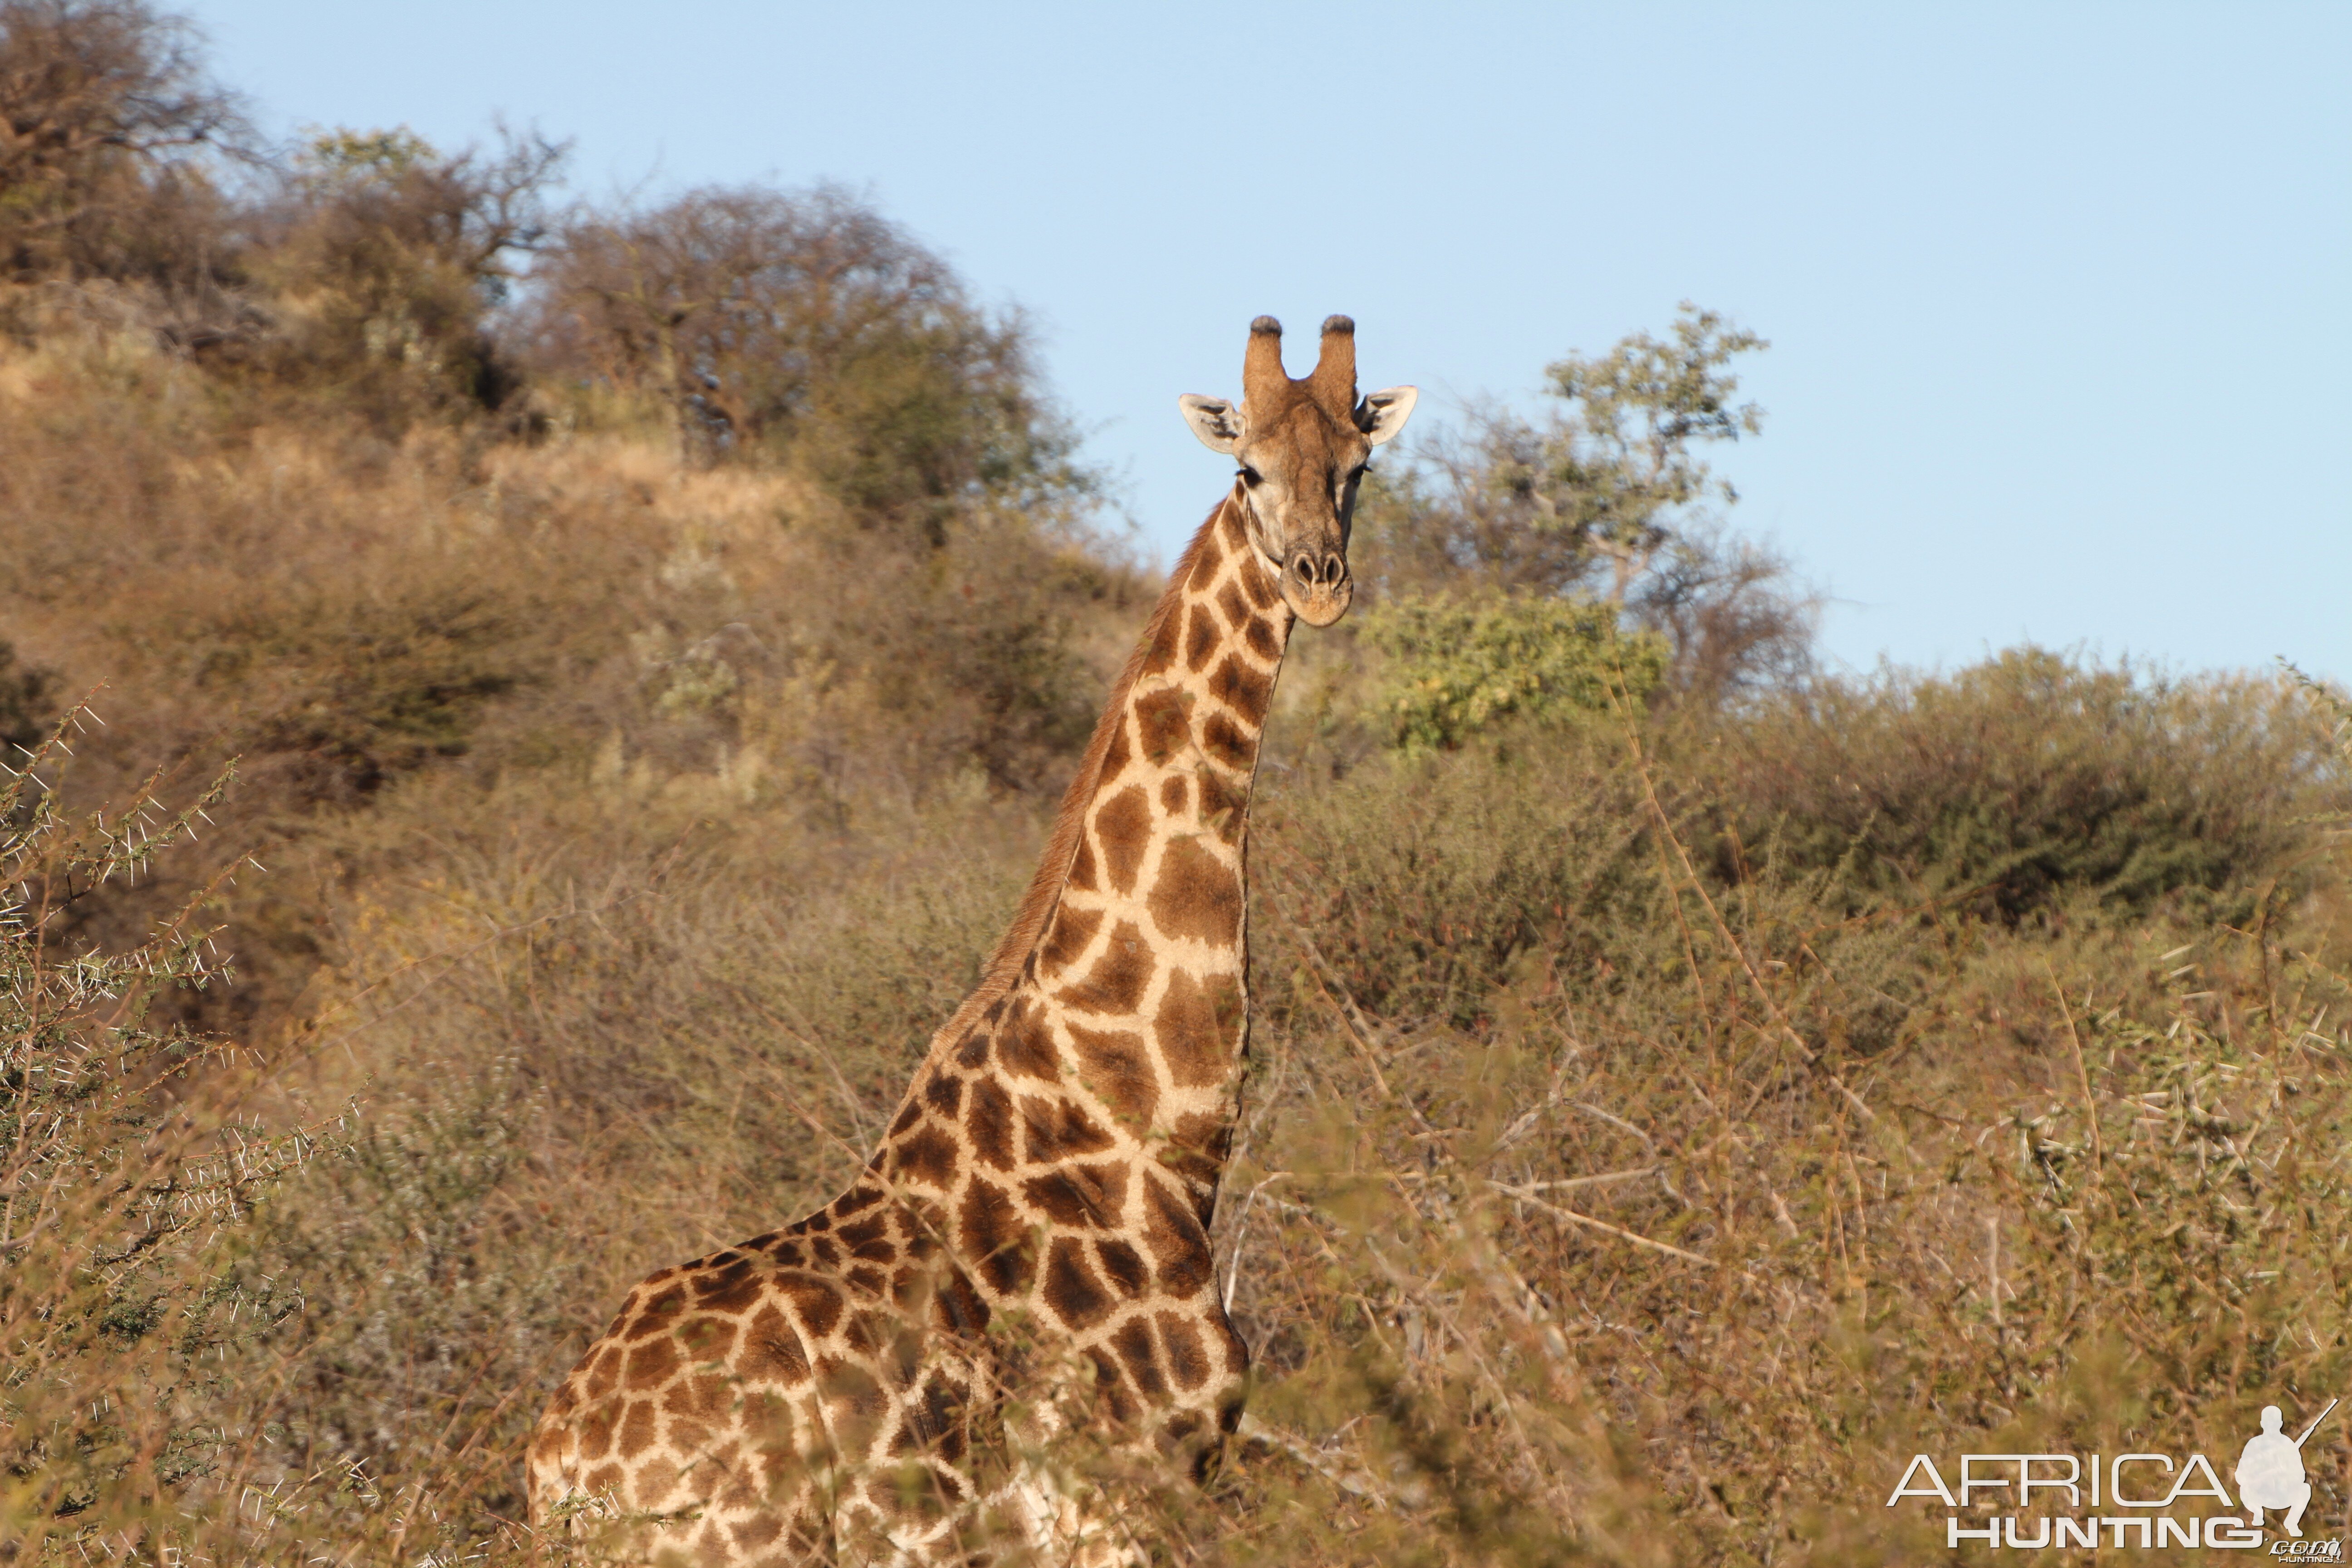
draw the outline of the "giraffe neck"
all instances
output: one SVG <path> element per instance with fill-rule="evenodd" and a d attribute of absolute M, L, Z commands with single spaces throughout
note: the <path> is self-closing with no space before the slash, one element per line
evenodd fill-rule
<path fill-rule="evenodd" d="M 1293 619 L 1270 572 L 1247 540 L 1238 485 L 1196 536 L 1135 655 L 1134 676 L 1104 715 L 1108 739 L 1082 812 L 1084 829 L 1032 960 L 1033 985 L 1077 1047 L 1078 1080 L 1102 1099 L 1134 1085 L 1112 1111 L 1152 1146 L 1169 1143 L 1212 1158 L 1184 1162 L 1212 1194 L 1244 1063 L 1247 1013 L 1246 838 L 1260 742 Z M 1146 1052 L 1132 1070 L 1104 1058 L 1092 1037 L 1104 1032 L 1139 1037 Z"/>
<path fill-rule="evenodd" d="M 1195 535 L 1126 667 L 1064 805 L 1044 864 L 982 985 L 939 1034 L 894 1132 L 915 1125 L 922 1087 L 944 1073 L 979 1074 L 1021 1105 L 1061 1104 L 1093 1131 L 1067 1152 L 1150 1162 L 1180 1181 L 1202 1225 L 1211 1214 L 1238 1100 L 1246 1037 L 1245 832 L 1260 741 L 1293 618 L 1271 572 L 1247 540 L 1238 484 Z M 1034 1170 L 1046 1145 L 1033 1136 L 1013 1159 Z M 982 1167 L 994 1163 L 985 1145 L 973 1152 Z"/>

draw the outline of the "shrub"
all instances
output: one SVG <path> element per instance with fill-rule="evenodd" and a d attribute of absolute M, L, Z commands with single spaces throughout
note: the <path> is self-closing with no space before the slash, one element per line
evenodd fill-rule
<path fill-rule="evenodd" d="M 235 1093 L 201 1104 L 189 1097 L 236 1076 L 229 1045 L 199 1037 L 159 1016 L 155 1002 L 173 988 L 217 986 L 227 979 L 197 899 L 184 906 L 142 942 L 110 952 L 60 942 L 58 932 L 71 907 L 139 875 L 185 837 L 226 788 L 226 776 L 181 811 L 166 812 L 145 789 L 114 815 L 68 822 L 34 771 L 62 760 L 53 741 L 0 790 L 0 879 L 17 901 L 0 915 L 0 1541 L 89 1544 L 167 1514 L 174 1499 L 240 1473 L 253 1436 L 236 1423 L 238 1372 L 295 1307 L 291 1281 L 240 1274 L 236 1258 L 258 1210 L 282 1197 L 298 1170 L 318 1152 L 322 1128 L 268 1130 L 234 1113 Z"/>
<path fill-rule="evenodd" d="M 0 761 L 13 767 L 28 756 L 35 745 L 47 734 L 56 719 L 50 708 L 57 683 L 55 672 L 35 666 L 19 665 L 14 646 L 0 640 Z"/>
<path fill-rule="evenodd" d="M 2168 679 L 2024 647 L 1946 678 L 1885 673 L 1873 682 L 1822 682 L 1769 703 L 1749 721 L 1717 730 L 1693 763 L 1723 805 L 1729 833 L 1718 841 L 1719 870 L 1736 881 L 1747 863 L 1769 855 L 1794 868 L 1833 870 L 1853 908 L 1874 900 L 1962 900 L 2012 921 L 2082 893 L 2097 907 L 2137 917 L 2169 900 L 2225 919 L 2243 916 L 2257 885 L 2297 840 L 2305 794 L 2328 777 L 2331 763 L 2302 703 L 2283 682 L 2250 678 Z"/>
<path fill-rule="evenodd" d="M 1664 642 L 1652 634 L 1621 631 L 1616 606 L 1588 601 L 1489 594 L 1464 598 L 1404 598 L 1377 606 L 1366 616 L 1362 635 L 1388 657 L 1381 701 L 1396 743 L 1409 751 L 1457 748 L 1469 737 L 1509 717 L 1545 721 L 1607 712 L 1615 702 L 1639 703 L 1661 679 L 1667 658 Z"/>
<path fill-rule="evenodd" d="M 2352 1259 L 2328 1219 L 2347 1199 L 2340 1142 L 2352 1131 L 2348 977 L 2305 941 L 2209 929 L 2184 949 L 2145 929 L 2052 937 L 1991 921 L 1846 919 L 1822 883 L 1766 864 L 1729 894 L 1693 878 L 1678 844 L 1695 822 L 1649 810 L 1639 770 L 1589 751 L 1537 755 L 1535 747 L 1371 761 L 1341 784 L 1281 789 L 1261 815 L 1254 1081 L 1221 1215 L 1238 1318 L 1258 1357 L 1250 1458 L 1222 1498 L 1165 1500 L 1192 1540 L 1213 1534 L 1224 1561 L 1877 1563 L 1941 1549 L 1940 1510 L 1878 1508 L 1914 1452 L 2233 1450 L 2266 1401 L 2315 1413 L 2344 1378 Z M 1889 952 L 1927 981 L 1888 1027 L 1869 1016 Z M 2311 1469 L 2335 1510 L 2342 1433 Z"/>

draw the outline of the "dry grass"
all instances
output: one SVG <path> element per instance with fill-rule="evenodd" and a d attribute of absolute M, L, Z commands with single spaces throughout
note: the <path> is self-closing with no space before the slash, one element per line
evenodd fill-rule
<path fill-rule="evenodd" d="M 1801 885 L 1708 886 L 1686 875 L 1631 764 L 1572 736 L 1530 753 L 1365 765 L 1342 784 L 1293 784 L 1268 801 L 1259 831 L 1259 1072 L 1219 1230 L 1264 1379 L 1252 1408 L 1262 1436 L 1211 1495 L 1157 1494 L 1178 1562 L 1876 1561 L 1941 1529 L 1874 1508 L 1910 1452 L 1990 1446 L 2226 1447 L 2261 1402 L 2337 1386 L 2352 1265 L 2342 1238 L 2346 1088 L 2340 902 L 2327 882 L 2264 931 L 2077 921 L 2058 935 L 1931 910 L 1848 919 Z M 421 819 L 423 792 L 398 791 L 368 820 L 411 864 L 343 900 L 312 1018 L 236 1102 L 271 1128 L 321 1127 L 358 1101 L 321 1160 L 187 1261 L 135 1358 L 77 1366 L 65 1388 L 189 1386 L 186 1345 L 232 1362 L 205 1399 L 153 1414 L 131 1447 L 163 1450 L 199 1415 L 234 1461 L 192 1471 L 175 1496 L 200 1522 L 162 1523 L 115 1489 L 53 1527 L 80 1539 L 177 1539 L 222 1561 L 374 1560 L 394 1543 L 496 1542 L 518 1511 L 516 1448 L 539 1398 L 631 1279 L 803 1209 L 839 1185 L 932 1022 L 953 1004 L 1016 893 L 1034 823 L 976 795 L 907 816 L 872 841 L 794 842 L 775 807 L 681 803 L 612 777 L 506 785 L 468 822 Z M 282 1304 L 262 1331 L 226 1348 L 178 1329 L 225 1291 Z M 2345 1512 L 2340 1437 L 2315 1465 L 2329 1529 Z M 1854 978 L 1906 967 L 1925 976 L 1889 1025 L 1885 987 Z M 268 1518 L 232 1517 L 230 1489 L 278 1489 Z"/>
<path fill-rule="evenodd" d="M 1339 1496 L 1307 1481 L 1286 1516 L 1255 1499 L 1231 1524 L 1306 1561 L 1873 1561 L 1942 1549 L 1941 1515 L 1879 1507 L 1914 1452 L 2230 1450 L 2266 1399 L 2315 1407 L 2343 1382 L 2352 1258 L 2343 1238 L 2347 1091 L 2341 905 L 2331 889 L 2286 931 L 2077 923 L 2057 937 L 1930 910 L 1847 920 L 1802 885 L 1705 886 L 1645 803 L 1638 770 L 1535 769 L 1508 778 L 1460 761 L 1288 807 L 1276 822 L 1269 978 L 1288 972 L 1290 1000 L 1266 1018 L 1266 1089 L 1234 1175 L 1241 1306 L 1275 1378 L 1255 1409 L 1361 1490 Z M 2324 1529 L 2349 1528 L 2342 1436 L 2312 1463 Z M 1902 999 L 1864 981 L 1891 958 L 1926 978 Z"/>

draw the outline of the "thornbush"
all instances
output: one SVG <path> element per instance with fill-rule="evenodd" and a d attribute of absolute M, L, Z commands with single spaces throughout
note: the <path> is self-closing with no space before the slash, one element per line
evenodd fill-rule
<path fill-rule="evenodd" d="M 251 1079 L 232 1043 L 199 1037 L 158 1014 L 156 1000 L 173 989 L 226 984 L 199 898 L 180 908 L 142 942 L 109 952 L 58 939 L 71 909 L 144 873 L 223 795 L 226 776 L 177 813 L 159 806 L 151 782 L 114 814 L 68 821 L 38 771 L 63 761 L 55 737 L 0 792 L 0 1553 L 119 1550 L 121 1542 L 158 1539 L 193 1499 L 225 1507 L 254 1476 L 263 1435 L 239 1417 L 250 1410 L 239 1380 L 275 1349 L 281 1322 L 299 1308 L 300 1284 L 289 1277 L 239 1268 L 258 1213 L 284 1197 L 330 1128 L 267 1125 L 250 1113 Z"/>
<path fill-rule="evenodd" d="M 2134 917 L 2169 902 L 2209 917 L 2241 921 L 2298 837 L 2310 790 L 2330 778 L 2342 783 L 2305 704 L 2286 682 L 2252 678 L 2172 679 L 2091 664 L 2026 647 L 1949 677 L 1918 678 L 1888 671 L 1871 682 L 1822 681 L 1767 703 L 1748 721 L 1716 729 L 1692 767 L 1724 809 L 1717 867 L 1732 881 L 1762 859 L 1832 876 L 1848 908 L 1936 900 L 1964 904 L 2013 921 L 2082 895 L 2095 907 Z"/>

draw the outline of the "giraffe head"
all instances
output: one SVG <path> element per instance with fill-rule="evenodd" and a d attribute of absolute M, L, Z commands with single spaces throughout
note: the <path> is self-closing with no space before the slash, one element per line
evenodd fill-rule
<path fill-rule="evenodd" d="M 1403 426 L 1416 402 L 1417 389 L 1403 385 L 1356 397 L 1354 322 L 1336 314 L 1323 323 L 1319 362 L 1307 379 L 1292 380 L 1282 364 L 1279 322 L 1264 315 L 1253 322 L 1244 362 L 1242 404 L 1189 394 L 1179 400 L 1184 416 L 1204 446 L 1238 460 L 1245 521 L 1252 542 L 1266 559 L 1290 607 L 1310 626 L 1328 626 L 1345 614 L 1353 594 L 1346 555 L 1353 503 L 1372 447 L 1393 437 Z"/>

